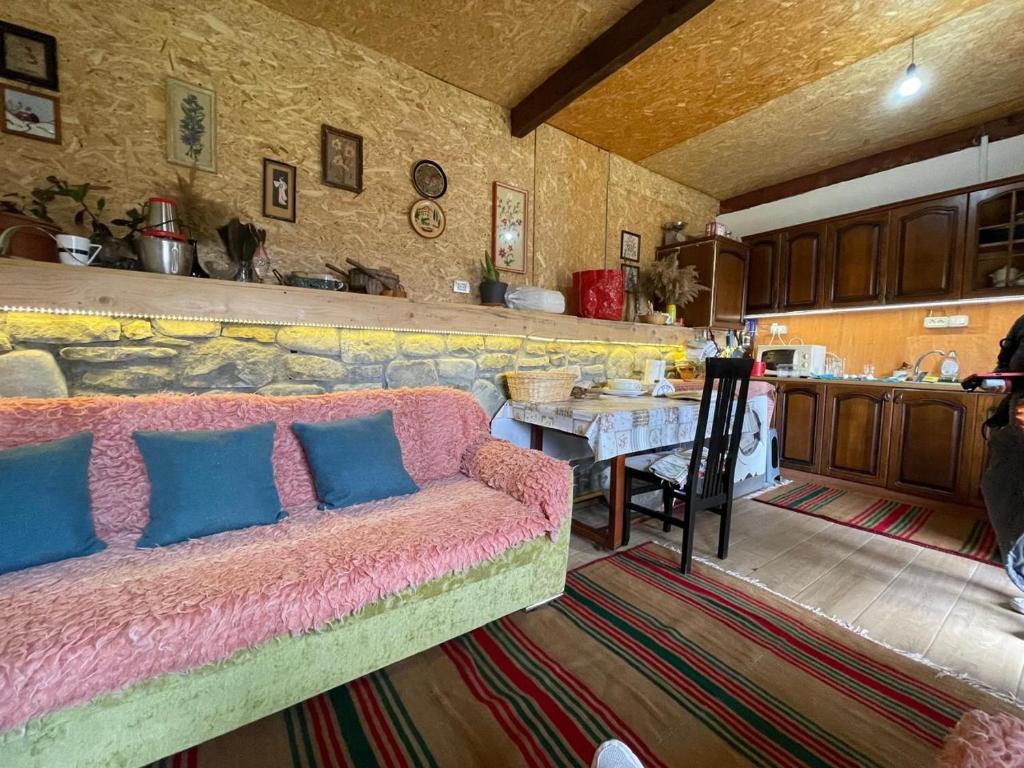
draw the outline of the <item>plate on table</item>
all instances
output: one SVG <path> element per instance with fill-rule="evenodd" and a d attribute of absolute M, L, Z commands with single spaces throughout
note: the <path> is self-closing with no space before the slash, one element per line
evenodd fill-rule
<path fill-rule="evenodd" d="M 605 389 L 604 394 L 623 397 L 636 397 L 648 394 L 643 390 L 617 390 Z"/>

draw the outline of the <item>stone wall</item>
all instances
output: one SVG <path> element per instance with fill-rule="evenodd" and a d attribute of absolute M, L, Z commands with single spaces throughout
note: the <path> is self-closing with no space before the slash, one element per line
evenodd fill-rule
<path fill-rule="evenodd" d="M 248 325 L 201 321 L 152 320 L 24 312 L 0 313 L 0 396 L 52 397 L 101 394 L 132 395 L 167 391 L 188 393 L 249 392 L 276 395 L 307 394 L 370 388 L 391 388 L 436 385 L 450 386 L 471 392 L 491 415 L 502 405 L 507 394 L 501 375 L 509 370 L 571 369 L 585 382 L 628 376 L 642 369 L 645 360 L 666 358 L 677 349 L 659 346 L 544 340 L 507 336 L 345 329 L 303 326 Z"/>

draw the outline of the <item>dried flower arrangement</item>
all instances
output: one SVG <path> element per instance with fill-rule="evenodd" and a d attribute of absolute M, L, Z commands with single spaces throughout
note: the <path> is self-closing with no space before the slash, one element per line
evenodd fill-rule
<path fill-rule="evenodd" d="M 690 265 L 679 267 L 675 258 L 667 258 L 655 262 L 641 272 L 641 289 L 646 296 L 656 298 L 664 304 L 675 304 L 679 307 L 691 302 L 703 291 L 708 291 L 708 287 L 699 283 L 699 277 L 695 266 Z"/>

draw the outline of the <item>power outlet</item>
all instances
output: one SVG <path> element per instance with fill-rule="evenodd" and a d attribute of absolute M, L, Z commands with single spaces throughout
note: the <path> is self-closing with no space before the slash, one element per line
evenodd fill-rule
<path fill-rule="evenodd" d="M 951 318 L 947 316 L 930 316 L 924 318 L 924 327 L 927 329 L 933 329 L 948 328 L 951 324 Z"/>
<path fill-rule="evenodd" d="M 453 292 L 460 294 L 469 294 L 471 291 L 470 282 L 463 280 L 456 280 L 453 284 Z"/>
<path fill-rule="evenodd" d="M 788 326 L 782 324 L 776 323 L 772 323 L 769 328 L 769 332 L 773 335 L 783 335 L 787 334 L 788 330 Z"/>
<path fill-rule="evenodd" d="M 954 315 L 949 317 L 949 327 L 955 328 L 969 327 L 969 315 Z"/>

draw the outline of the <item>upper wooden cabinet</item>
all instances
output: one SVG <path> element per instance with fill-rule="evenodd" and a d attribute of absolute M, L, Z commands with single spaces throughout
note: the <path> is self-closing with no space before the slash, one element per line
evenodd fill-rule
<path fill-rule="evenodd" d="M 780 263 L 781 237 L 777 232 L 764 235 L 756 235 L 742 240 L 748 246 L 748 269 L 746 303 L 747 313 L 757 313 L 772 312 L 778 310 L 779 267 Z"/>
<path fill-rule="evenodd" d="M 824 225 L 819 223 L 789 228 L 782 234 L 781 249 L 781 277 L 779 297 L 779 310 L 790 311 L 819 307 L 822 303 L 821 291 L 822 271 L 824 260 Z"/>
<path fill-rule="evenodd" d="M 890 212 L 891 231 L 888 263 L 887 298 L 890 302 L 955 298 L 960 294 L 960 277 L 964 253 L 964 233 L 967 204 L 967 194 L 953 196 L 895 207 Z"/>
<path fill-rule="evenodd" d="M 712 237 L 658 249 L 659 259 L 674 253 L 680 266 L 692 265 L 696 267 L 700 282 L 711 290 L 702 293 L 692 302 L 683 308 L 686 325 L 693 327 L 736 328 L 742 326 L 743 322 L 747 276 L 747 247 L 743 243 L 722 237 Z"/>
<path fill-rule="evenodd" d="M 967 239 L 963 289 L 965 295 L 989 295 L 1024 292 L 1024 181 L 969 193 Z"/>
<path fill-rule="evenodd" d="M 884 282 L 888 241 L 889 215 L 887 211 L 877 213 L 851 216 L 829 222 L 826 227 L 825 283 L 824 302 L 826 306 L 840 306 L 863 305 L 882 302 L 884 297 Z"/>
<path fill-rule="evenodd" d="M 828 385 L 825 402 L 824 419 L 825 444 L 821 472 L 830 476 L 881 486 L 886 485 L 891 413 L 892 389 L 869 385 Z"/>

